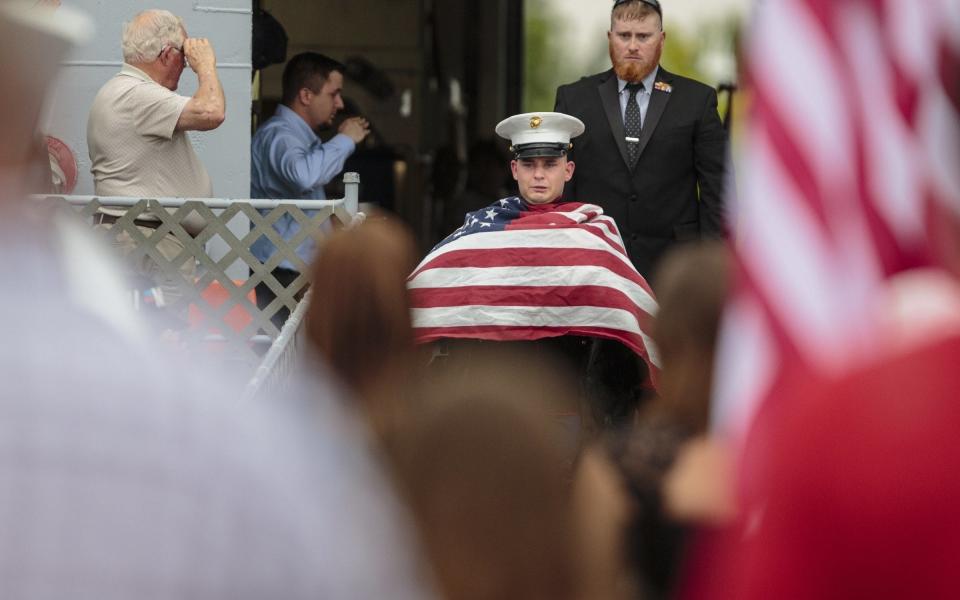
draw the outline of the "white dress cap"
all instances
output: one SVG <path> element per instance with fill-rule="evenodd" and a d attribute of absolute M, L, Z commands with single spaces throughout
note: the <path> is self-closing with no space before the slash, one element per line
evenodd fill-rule
<path fill-rule="evenodd" d="M 585 126 L 579 119 L 563 113 L 551 112 L 541 112 L 539 113 L 525 113 L 512 116 L 500 122 L 495 129 L 498 135 L 511 141 L 513 151 L 516 158 L 530 158 L 540 156 L 563 156 L 571 146 L 570 140 L 584 132 Z"/>

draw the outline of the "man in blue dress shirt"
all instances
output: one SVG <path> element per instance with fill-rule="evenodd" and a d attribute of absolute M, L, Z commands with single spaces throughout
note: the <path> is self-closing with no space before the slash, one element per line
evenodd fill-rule
<path fill-rule="evenodd" d="M 330 124 L 338 110 L 342 109 L 343 65 L 326 56 L 312 52 L 304 52 L 293 57 L 286 66 L 282 78 L 282 102 L 275 114 L 258 129 L 251 142 L 251 198 L 272 199 L 326 199 L 324 186 L 342 172 L 346 160 L 370 131 L 366 118 L 355 117 L 344 120 L 335 136 L 323 143 L 315 132 L 319 127 Z M 287 287 L 300 275 L 297 267 L 285 258 L 272 272 L 282 286 Z M 284 240 L 292 240 L 300 230 L 300 224 L 287 213 L 272 225 Z M 265 264 L 277 251 L 273 243 L 262 235 L 251 247 L 252 255 Z M 275 294 L 265 283 L 256 285 L 257 306 L 263 309 L 274 300 Z M 296 254 L 305 262 L 310 262 L 316 249 L 315 243 L 310 236 L 297 247 Z M 290 314 L 284 306 L 270 318 L 279 329 Z"/>

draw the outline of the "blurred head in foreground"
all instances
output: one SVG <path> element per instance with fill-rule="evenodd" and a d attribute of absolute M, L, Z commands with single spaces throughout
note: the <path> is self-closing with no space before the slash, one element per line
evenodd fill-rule
<path fill-rule="evenodd" d="M 62 308 L 43 328 L 15 332 L 16 352 L 1 352 L 0 376 L 7 382 L 0 406 L 0 497 L 0 570 L 4 599 L 35 600 L 70 597 L 121 600 L 135 597 L 220 599 L 423 598 L 416 582 L 415 552 L 405 542 L 400 512 L 390 502 L 392 495 L 342 415 L 310 405 L 291 409 L 290 402 L 241 402 L 223 393 L 224 383 L 179 376 L 174 382 L 159 357 L 120 345 L 95 323 L 84 323 L 77 313 Z M 331 388 L 314 386 L 313 394 L 332 399 Z M 101 361 L 108 361 L 117 371 L 104 378 Z"/>
<path fill-rule="evenodd" d="M 675 591 L 688 537 L 687 525 L 711 524 L 715 515 L 726 519 L 729 512 L 726 490 L 733 486 L 731 473 L 709 449 L 712 444 L 691 438 L 707 433 L 716 338 L 728 287 L 729 259 L 725 245 L 718 241 L 678 246 L 666 254 L 657 271 L 653 284 L 660 306 L 651 331 L 661 357 L 660 396 L 645 407 L 635 428 L 609 445 L 609 450 L 626 479 L 637 510 L 628 530 L 631 558 L 639 584 L 646 594 L 656 597 L 671 597 Z"/>
<path fill-rule="evenodd" d="M 443 597 L 454 599 L 561 599 L 575 597 L 578 574 L 574 571 L 570 495 L 565 479 L 570 458 L 545 398 L 562 398 L 572 392 L 562 375 L 521 356 L 481 355 L 478 351 L 471 356 L 469 383 L 457 367 L 435 379 L 420 398 L 396 444 L 397 474 L 417 521 Z"/>
<path fill-rule="evenodd" d="M 358 399 L 374 430 L 382 433 L 390 428 L 400 406 L 397 399 L 406 386 L 414 363 L 414 347 L 406 285 L 406 278 L 416 265 L 415 243 L 409 229 L 397 219 L 373 216 L 359 226 L 334 233 L 323 245 L 312 267 L 313 297 L 306 324 L 308 339 L 335 374 Z"/>
<path fill-rule="evenodd" d="M 720 320 L 729 288 L 730 268 L 729 252 L 722 242 L 713 241 L 680 246 L 664 257 L 654 280 L 654 289 L 657 295 L 659 308 L 652 331 L 662 362 L 660 391 L 665 409 L 680 420 L 695 433 L 705 432 L 708 424 L 715 348 Z"/>

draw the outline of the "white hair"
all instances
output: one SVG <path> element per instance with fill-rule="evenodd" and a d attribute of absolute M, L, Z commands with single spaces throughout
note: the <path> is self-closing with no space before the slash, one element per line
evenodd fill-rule
<path fill-rule="evenodd" d="M 157 58 L 165 45 L 181 47 L 185 39 L 183 19 L 165 10 L 154 9 L 140 12 L 129 22 L 125 24 L 122 37 L 122 50 L 124 61 L 128 63 L 151 62 Z"/>

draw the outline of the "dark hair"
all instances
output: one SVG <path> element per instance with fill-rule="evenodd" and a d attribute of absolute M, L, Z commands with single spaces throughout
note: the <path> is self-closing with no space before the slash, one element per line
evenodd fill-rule
<path fill-rule="evenodd" d="M 393 456 L 398 485 L 411 510 L 442 597 L 472 600 L 491 598 L 510 600 L 572 600 L 579 585 L 571 516 L 570 496 L 566 472 L 570 457 L 561 440 L 561 428 L 552 419 L 552 410 L 577 405 L 564 371 L 519 350 L 468 345 L 457 349 L 470 353 L 451 354 L 450 362 L 439 365 L 430 380 L 416 392 L 415 408 L 407 408 L 405 425 L 398 430 Z M 506 377 L 501 376 L 518 364 L 524 367 Z"/>
<path fill-rule="evenodd" d="M 291 58 L 284 69 L 282 80 L 282 103 L 290 105 L 304 87 L 317 93 L 333 71 L 343 73 L 345 69 L 344 65 L 324 55 L 314 52 L 303 52 Z"/>
<path fill-rule="evenodd" d="M 669 412 L 679 417 L 697 433 L 704 433 L 709 422 L 710 398 L 716 342 L 725 303 L 728 296 L 731 269 L 729 251 L 723 242 L 711 240 L 674 247 L 659 263 L 653 285 L 659 304 L 658 312 L 652 328 L 652 335 L 660 353 L 661 362 L 660 395 L 670 405 Z"/>

